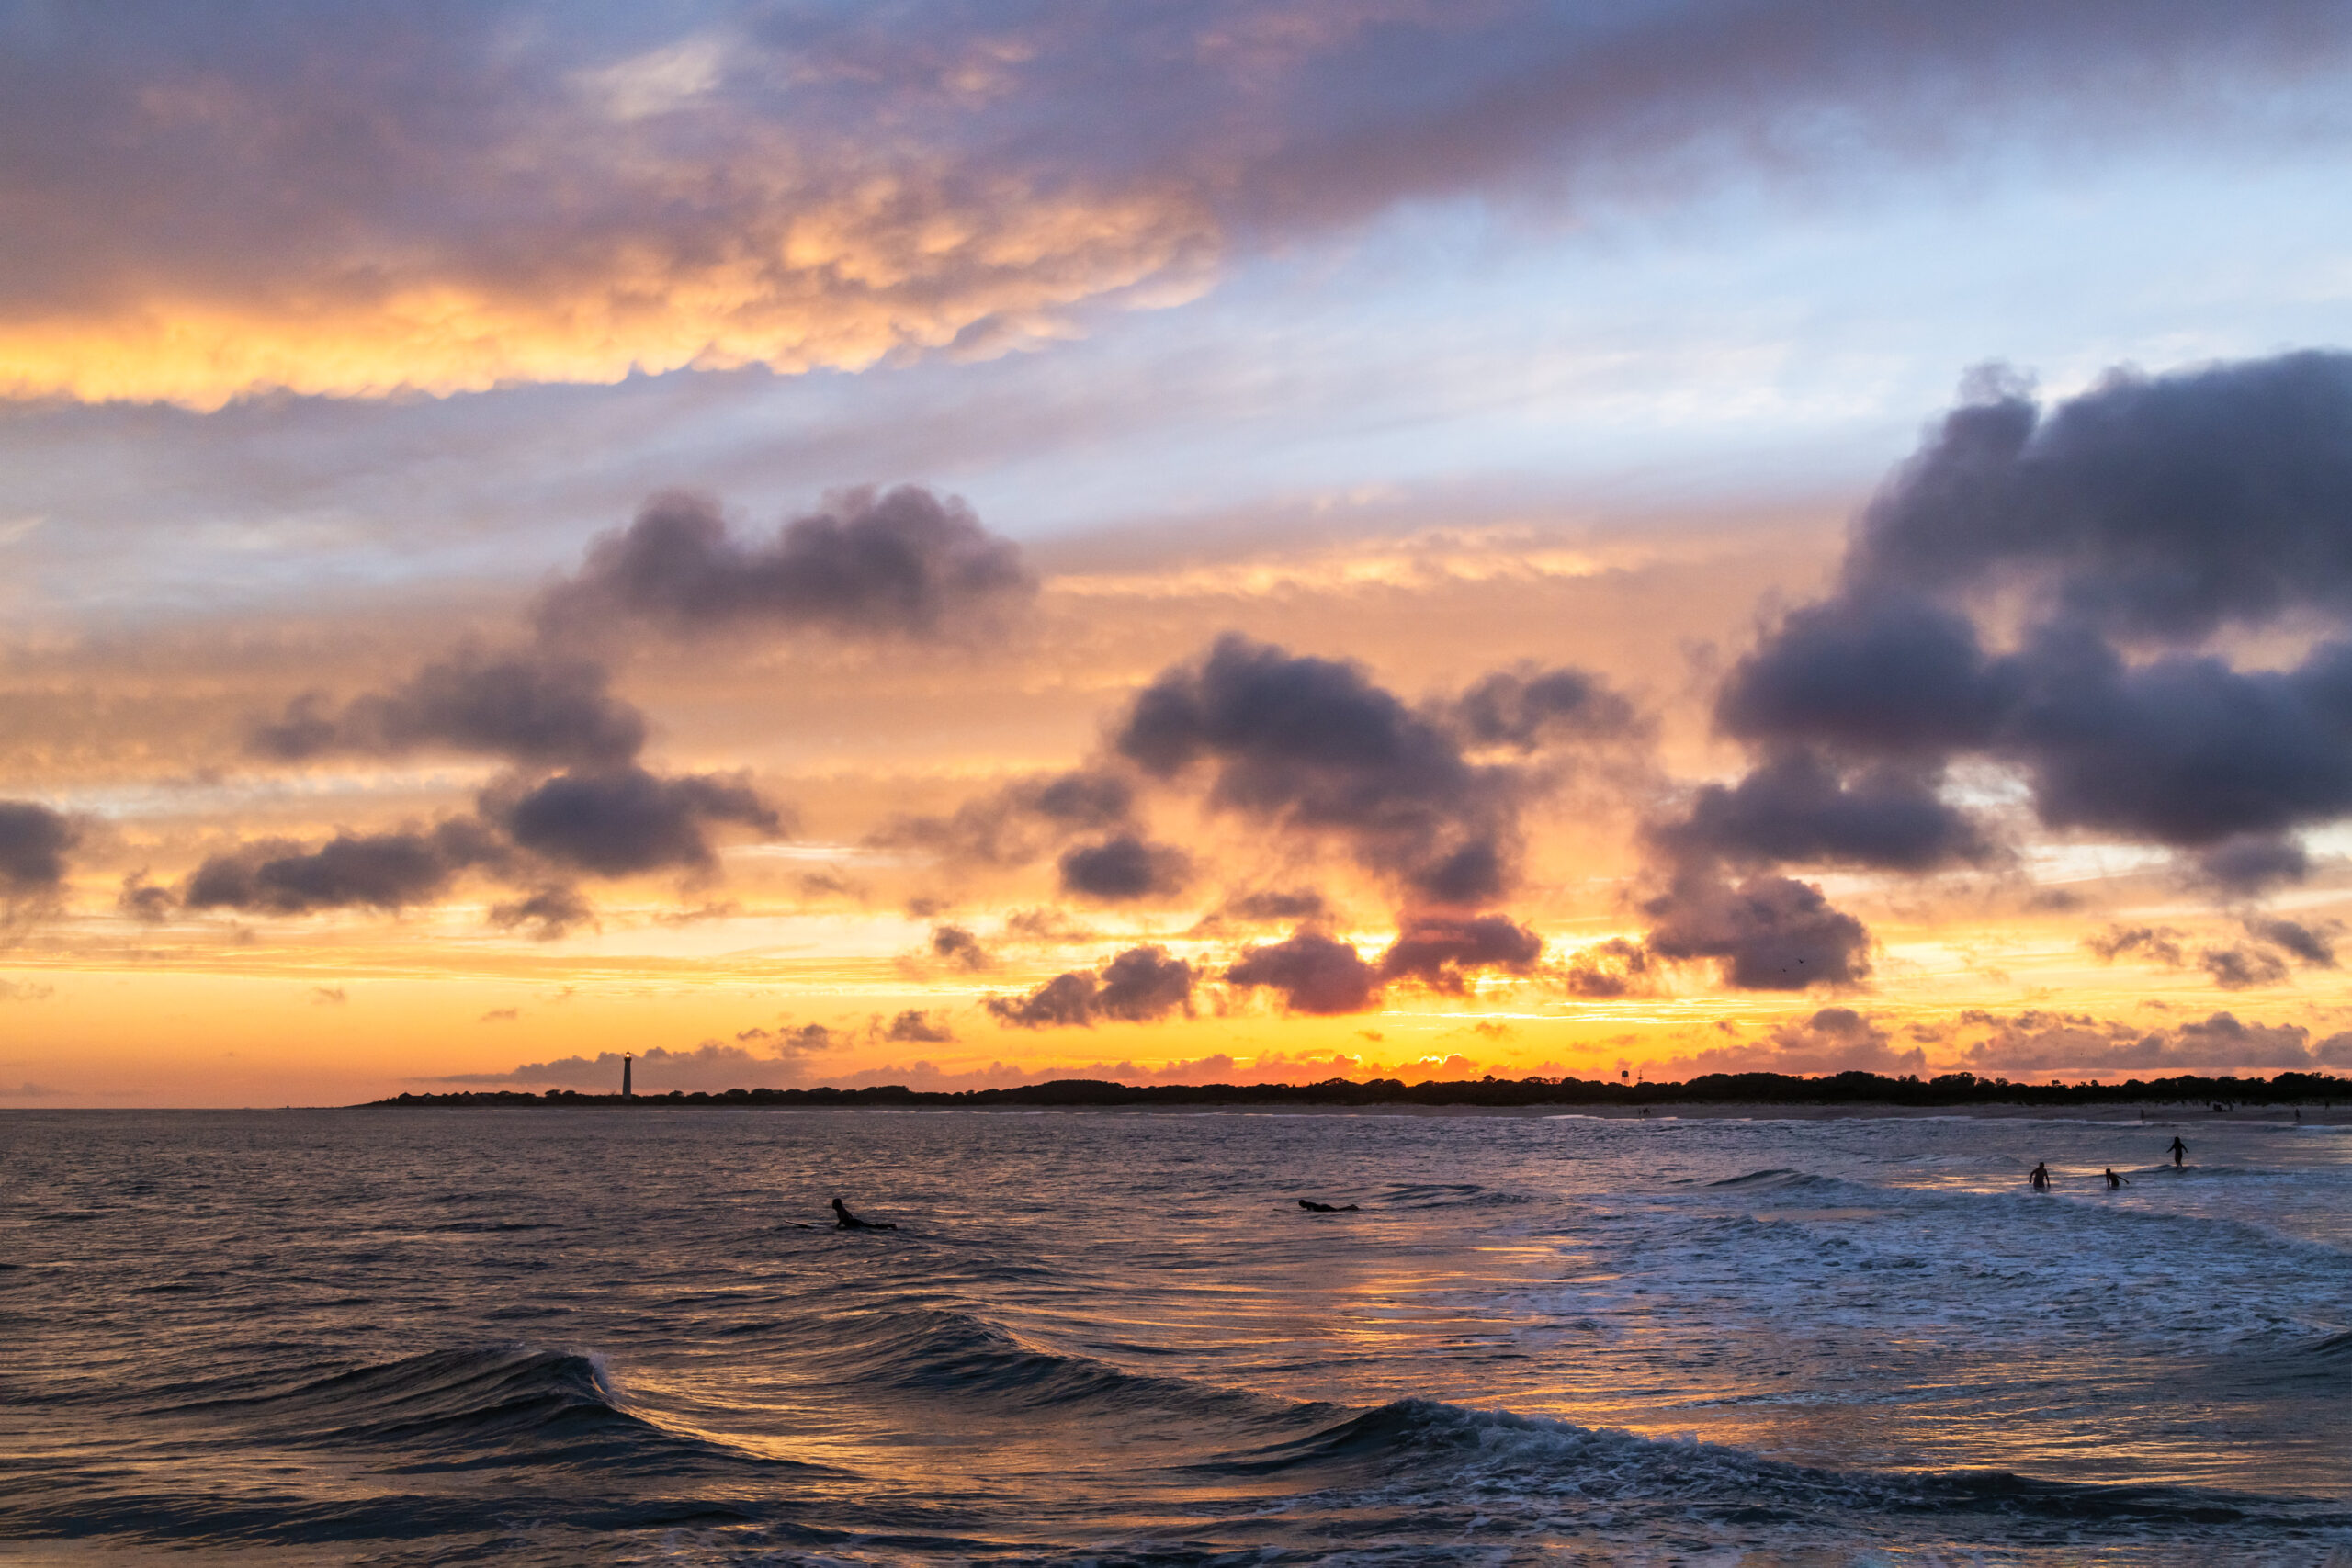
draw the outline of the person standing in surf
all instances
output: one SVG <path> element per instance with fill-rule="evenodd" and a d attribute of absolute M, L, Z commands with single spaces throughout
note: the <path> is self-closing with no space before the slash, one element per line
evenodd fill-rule
<path fill-rule="evenodd" d="M 2182 1167 L 2187 1150 L 2183 1142 L 2177 1134 L 2169 1148 L 2175 1168 L 2178 1168 Z"/>
<path fill-rule="evenodd" d="M 2038 1162 L 2029 1177 L 2030 1187 L 2036 1190 L 2049 1190 L 2051 1180 L 2045 1163 Z"/>

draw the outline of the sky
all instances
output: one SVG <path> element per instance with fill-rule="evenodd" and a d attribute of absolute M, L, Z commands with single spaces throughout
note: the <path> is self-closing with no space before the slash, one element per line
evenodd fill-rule
<path fill-rule="evenodd" d="M 1340 3 L 185 5 L 140 10 L 21 2 L 0 19 L 0 1106 L 308 1105 L 466 1088 L 616 1089 L 627 1052 L 640 1092 L 884 1082 L 950 1089 L 1090 1076 L 1139 1083 L 1868 1071 L 2077 1079 L 2352 1066 L 2352 13 L 2337 3 Z"/>

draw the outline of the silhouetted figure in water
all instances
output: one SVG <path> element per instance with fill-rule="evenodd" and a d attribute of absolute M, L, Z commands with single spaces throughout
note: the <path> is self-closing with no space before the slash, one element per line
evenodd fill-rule
<path fill-rule="evenodd" d="M 849 1211 L 839 1197 L 831 1199 L 831 1206 L 836 1216 L 836 1230 L 894 1230 L 898 1228 L 894 1224 L 869 1222 L 857 1217 Z"/>
<path fill-rule="evenodd" d="M 2111 1168 L 2108 1168 L 2104 1173 L 2109 1191 L 2114 1190 L 2129 1184 L 2126 1179 L 2120 1178 Z"/>
<path fill-rule="evenodd" d="M 2169 1148 L 2175 1168 L 2182 1167 L 2187 1150 L 2183 1142 L 2177 1134 Z"/>
<path fill-rule="evenodd" d="M 1360 1212 L 1360 1205 L 1352 1204 L 1339 1206 L 1301 1199 L 1298 1205 L 1303 1209 L 1309 1212 L 1322 1213 Z"/>
<path fill-rule="evenodd" d="M 2048 1190 L 2051 1179 L 2045 1163 L 2038 1163 L 2029 1177 L 2030 1187 L 2036 1190 Z"/>

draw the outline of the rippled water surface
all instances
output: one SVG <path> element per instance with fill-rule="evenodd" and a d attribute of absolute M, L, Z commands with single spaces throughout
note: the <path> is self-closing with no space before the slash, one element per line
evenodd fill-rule
<path fill-rule="evenodd" d="M 1977 1120 L 1754 1122 L 1514 1117 L 638 1111 L 1 1115 L 0 1560 L 303 1562 L 2352 1562 L 2352 1132 L 2247 1122 L 2194 1125 L 2188 1169 L 2160 1166 L 2170 1126 Z M 832 1195 L 897 1232 L 830 1229 Z M 2037 1158 L 2061 1179 L 2048 1196 L 2023 1186 Z"/>

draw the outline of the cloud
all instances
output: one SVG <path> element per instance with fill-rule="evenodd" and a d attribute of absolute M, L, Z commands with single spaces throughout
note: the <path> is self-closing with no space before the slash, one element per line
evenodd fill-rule
<path fill-rule="evenodd" d="M 1743 989 L 1799 990 L 1816 984 L 1841 987 L 1858 984 L 1869 975 L 1871 938 L 1860 921 L 1831 906 L 1818 886 L 1775 875 L 1755 874 L 1735 884 L 1709 871 L 1679 873 L 1667 890 L 1643 906 L 1655 922 L 1646 942 L 1656 955 L 1676 961 L 1714 960 L 1725 984 Z"/>
<path fill-rule="evenodd" d="M 1191 857 L 1174 846 L 1151 842 L 1131 834 L 1122 834 L 1097 843 L 1074 847 L 1060 856 L 1057 868 L 1063 892 L 1102 902 L 1124 902 L 1177 895 L 1191 882 L 1193 873 Z"/>
<path fill-rule="evenodd" d="M 634 1054 L 633 1087 L 639 1094 L 725 1090 L 731 1088 L 795 1087 L 806 1081 L 807 1057 L 812 1054 L 802 1032 L 786 1035 L 770 1055 L 757 1055 L 740 1045 L 708 1040 L 687 1051 L 657 1046 Z M 622 1077 L 623 1054 L 607 1050 L 593 1057 L 575 1055 L 519 1066 L 505 1072 L 450 1075 L 429 1081 L 455 1085 L 567 1088 L 617 1094 Z M 817 1026 L 820 1048 L 827 1032 Z"/>
<path fill-rule="evenodd" d="M 1017 545 L 985 529 L 966 503 L 910 484 L 888 490 L 853 489 L 828 496 L 825 510 L 791 520 L 770 541 L 738 541 L 710 498 L 676 491 L 653 497 L 627 529 L 594 541 L 578 575 L 551 588 L 538 608 L 541 627 L 559 637 L 595 637 L 616 623 L 642 622 L 681 637 L 746 626 L 782 632 L 813 629 L 854 637 L 929 637 L 979 614 L 1024 602 L 1035 588 Z"/>
<path fill-rule="evenodd" d="M 2334 922 L 2316 928 L 2286 919 L 2255 918 L 2245 923 L 2250 936 L 2281 949 L 2299 961 L 2312 967 L 2335 968 L 2337 961 L 2333 941 Z"/>
<path fill-rule="evenodd" d="M 37 982 L 17 982 L 0 980 L 0 1001 L 25 1002 L 46 1000 L 55 996 L 54 987 L 49 984 Z"/>
<path fill-rule="evenodd" d="M 2286 962 L 2265 948 L 2244 943 L 2235 947 L 2204 950 L 2199 956 L 2199 962 L 2212 976 L 2217 986 L 2226 989 L 2243 989 L 2283 984 L 2290 975 Z"/>
<path fill-rule="evenodd" d="M 1745 779 L 1696 791 L 1686 816 L 1652 829 L 1678 887 L 1722 888 L 1721 866 L 1847 863 L 1911 874 L 1986 858 L 1992 848 L 1981 827 L 1937 795 L 1947 765 L 1965 757 L 2018 774 L 2045 829 L 2102 832 L 2189 852 L 2208 879 L 2241 893 L 2301 874 L 2303 856 L 2291 833 L 2352 813 L 2352 645 L 2327 635 L 2352 631 L 2352 548 L 2340 521 L 2352 510 L 2352 355 L 2305 353 L 2151 378 L 2118 371 L 2086 393 L 2044 411 L 2012 377 L 1986 371 L 1859 518 L 1832 596 L 1792 611 L 1730 671 L 1717 697 L 1717 728 L 1758 753 Z M 2206 646 L 2218 632 L 2270 628 L 2292 615 L 2321 627 L 2322 637 L 2284 668 L 2240 668 Z M 2267 983 L 2270 963 L 2221 949 L 2209 966 L 2225 985 Z M 1683 909 L 1668 935 L 1686 947 L 1692 919 Z M 1860 953 L 1858 926 L 1838 945 Z"/>
<path fill-rule="evenodd" d="M 254 841 L 207 858 L 184 885 L 179 901 L 191 909 L 232 908 L 292 915 L 354 907 L 392 911 L 439 898 L 464 870 L 499 863 L 504 851 L 477 822 L 457 818 L 428 829 L 371 834 L 341 833 L 313 851 L 282 839 Z"/>
<path fill-rule="evenodd" d="M 255 728 L 249 743 L 256 754 L 290 761 L 336 753 L 394 756 L 430 747 L 491 754 L 534 765 L 597 767 L 627 763 L 646 741 L 646 721 L 633 706 L 610 695 L 606 670 L 593 662 L 528 653 L 493 658 L 469 649 L 426 666 L 398 689 L 356 697 L 335 714 L 318 693 L 298 698 L 280 718 Z"/>
<path fill-rule="evenodd" d="M 977 936 L 967 929 L 952 925 L 940 925 L 933 931 L 929 945 L 935 958 L 968 971 L 978 971 L 994 967 L 995 960 Z"/>
<path fill-rule="evenodd" d="M 1203 767 L 1210 771 L 1208 804 L 1279 829 L 1340 839 L 1369 868 L 1394 878 L 1417 898 L 1449 905 L 1477 905 L 1503 893 L 1510 877 L 1517 780 L 1508 770 L 1473 766 L 1452 734 L 1375 684 L 1354 664 L 1298 656 L 1230 634 L 1218 640 L 1203 661 L 1165 671 L 1136 698 L 1113 740 L 1117 752 L 1154 778 L 1172 782 Z"/>
<path fill-rule="evenodd" d="M 11 902 L 45 899 L 60 890 L 67 873 L 67 853 L 78 840 L 79 831 L 67 817 L 37 803 L 0 800 L 0 897 Z"/>
<path fill-rule="evenodd" d="M 869 840 L 877 847 L 925 849 L 951 862 L 992 866 L 1016 866 L 1034 862 L 1069 834 L 1114 829 L 1125 826 L 1134 805 L 1134 786 L 1126 778 L 1104 770 L 1081 769 L 1017 780 L 988 794 L 962 804 L 949 816 L 903 816 L 893 818 Z"/>
<path fill-rule="evenodd" d="M 2100 830 L 2210 854 L 2218 875 L 2259 881 L 2286 871 L 2295 852 L 2280 835 L 2352 811 L 2352 645 L 2323 639 L 2289 668 L 2241 670 L 2200 645 L 2223 627 L 2261 628 L 2301 612 L 2341 630 L 2352 610 L 2352 552 L 2339 522 L 2352 505 L 2352 355 L 2307 353 L 2152 378 L 2121 373 L 2046 413 L 2013 385 L 1989 383 L 1982 399 L 1959 407 L 1862 515 L 1834 600 L 1794 612 L 1727 681 L 1718 711 L 1725 731 L 1760 744 L 1818 746 L 1861 766 L 1928 765 L 1960 753 L 1978 753 L 2021 770 L 2046 827 Z M 2018 604 L 2025 616 L 2014 652 L 1988 653 L 1983 621 L 2000 602 Z"/>
<path fill-rule="evenodd" d="M 926 349 L 980 354 L 1070 331 L 1076 308 L 1186 298 L 1237 245 L 1287 247 L 1395 206 L 1537 185 L 1572 218 L 1674 202 L 1721 183 L 1854 188 L 1880 171 L 1976 155 L 2022 136 L 2074 150 L 2103 134 L 2269 130 L 2272 84 L 2308 83 L 2346 52 L 2341 9 L 2312 0 L 2235 7 L 1987 4 L 1935 18 L 1883 0 L 1826 8 L 1728 4 L 1585 10 L 1401 5 L 1011 10 L 923 2 L 886 11 L 741 6 L 589 18 L 537 0 L 483 0 L 422 29 L 370 10 L 205 10 L 160 20 L 84 7 L 13 28 L 0 71 L 0 138 L 12 147 L 16 246 L 1 318 L 0 376 L 20 394 L 217 402 L 261 388 L 348 395 L 619 378 L 689 367 L 857 368 Z"/>
<path fill-rule="evenodd" d="M 1281 943 L 1250 947 L 1225 973 L 1226 982 L 1238 987 L 1272 988 L 1281 995 L 1284 1008 L 1293 1012 L 1327 1015 L 1364 1011 L 1379 1006 L 1384 990 L 1381 969 L 1366 963 L 1352 946 L 1313 930 L 1301 930 Z"/>
<path fill-rule="evenodd" d="M 494 903 L 488 911 L 489 923 L 505 930 L 523 929 L 534 941 L 555 941 L 582 925 L 594 923 L 594 908 L 573 888 L 557 886 L 538 888 L 518 899 Z"/>
<path fill-rule="evenodd" d="M 1327 899 L 1317 889 L 1303 888 L 1299 889 L 1261 889 L 1229 898 L 1218 912 L 1224 918 L 1254 923 L 1282 923 L 1317 920 L 1330 913 Z"/>
<path fill-rule="evenodd" d="M 1993 849 L 1967 816 L 1937 797 L 1940 771 L 1883 763 L 1845 778 L 1811 750 L 1793 750 L 1774 756 L 1730 787 L 1712 784 L 1698 790 L 1684 818 L 1660 828 L 1657 835 L 1679 856 L 1702 855 L 1736 864 L 1832 863 L 1914 872 L 1989 858 Z"/>
<path fill-rule="evenodd" d="M 117 911 L 126 917 L 148 924 L 159 923 L 168 919 L 176 902 L 169 889 L 149 883 L 147 868 L 142 868 L 123 877 L 117 897 Z"/>
<path fill-rule="evenodd" d="M 1778 1024 L 1762 1042 L 1716 1047 L 1655 1066 L 1653 1069 L 1689 1077 L 1713 1073 L 1770 1072 L 1798 1076 L 1860 1071 L 1890 1076 L 1922 1073 L 1926 1067 L 1925 1051 L 1917 1047 L 1896 1050 L 1886 1029 L 1865 1015 L 1841 1006 L 1821 1009 L 1804 1019 Z"/>
<path fill-rule="evenodd" d="M 2214 1071 L 2244 1068 L 2298 1069 L 2352 1062 L 2352 1052 L 2337 1053 L 2339 1035 L 2312 1047 L 2308 1031 L 2300 1026 L 2245 1023 L 2225 1011 L 2172 1029 L 2145 1032 L 2085 1015 L 2032 1010 L 2007 1018 L 1978 1012 L 1962 1015 L 1964 1024 L 1988 1032 L 1966 1049 L 1962 1059 L 1969 1068 L 1984 1073 L 2064 1070 L 2128 1073 L 2145 1076 L 2200 1070 Z"/>
<path fill-rule="evenodd" d="M 2309 856 L 2303 845 L 2290 836 L 2257 834 L 2237 834 L 2197 852 L 2190 860 L 2198 878 L 2230 895 L 2259 895 L 2278 886 L 2301 882 L 2309 872 Z"/>
<path fill-rule="evenodd" d="M 2320 929 L 2283 919 L 2250 917 L 2242 923 L 2247 939 L 2229 945 L 2200 948 L 2192 955 L 2184 945 L 2184 933 L 2173 927 L 2112 924 L 2085 940 L 2085 946 L 2106 963 L 2136 957 L 2165 968 L 2203 967 L 2223 989 L 2242 989 L 2283 984 L 2289 979 L 2290 962 L 2309 967 L 2334 968 L 2336 961 L 2331 935 L 2333 923 Z"/>
<path fill-rule="evenodd" d="M 484 800 L 485 812 L 523 848 L 559 863 L 608 877 L 668 868 L 704 869 L 714 863 L 706 831 L 715 825 L 732 823 L 773 839 L 788 831 L 784 815 L 744 784 L 711 775 L 664 777 L 630 765 L 594 773 L 564 773 L 517 793 L 494 794 Z"/>
<path fill-rule="evenodd" d="M 2085 946 L 2102 960 L 2110 963 L 2133 954 L 2145 954 L 2150 960 L 2168 967 L 2182 967 L 2187 962 L 2178 940 L 2182 933 L 2170 927 L 2112 925 L 2085 940 Z"/>
<path fill-rule="evenodd" d="M 506 1008 L 487 1010 L 477 1019 L 478 1023 L 513 1022 L 518 1021 L 520 1017 L 519 1010 L 514 1008 Z"/>
<path fill-rule="evenodd" d="M 897 1014 L 881 1032 L 882 1038 L 893 1043 L 933 1043 L 953 1042 L 955 1035 L 944 1019 L 936 1019 L 925 1010 L 905 1010 Z"/>
<path fill-rule="evenodd" d="M 1622 938 L 1612 938 L 1572 953 L 1562 972 L 1562 983 L 1569 994 L 1593 999 L 1607 999 L 1634 995 L 1649 989 L 1652 984 L 1650 953 L 1643 943 Z"/>
<path fill-rule="evenodd" d="M 1380 962 L 1380 974 L 1385 980 L 1412 979 L 1438 990 L 1458 994 L 1465 990 L 1470 974 L 1480 969 L 1498 969 L 1516 975 L 1529 974 L 1541 961 L 1544 946 L 1539 935 L 1498 913 L 1466 918 L 1426 911 L 1418 913 L 1399 931 Z"/>
<path fill-rule="evenodd" d="M 1191 965 L 1155 945 L 1143 945 L 1122 952 L 1100 971 L 1066 971 L 1019 998 L 990 998 L 982 1005 L 1006 1026 L 1027 1028 L 1091 1026 L 1099 1021 L 1155 1021 L 1181 1010 L 1190 1013 L 1195 974 Z"/>
<path fill-rule="evenodd" d="M 309 997 L 313 1005 L 340 1006 L 348 1004 L 348 997 L 345 987 L 312 987 Z"/>
<path fill-rule="evenodd" d="M 1566 668 L 1545 670 L 1531 666 L 1487 674 L 1476 682 L 1452 705 L 1454 722 L 1471 743 L 1483 746 L 1505 745 L 1530 751 L 1555 738 L 1613 739 L 1643 732 L 1645 727 L 1632 704 L 1586 671 Z"/>

